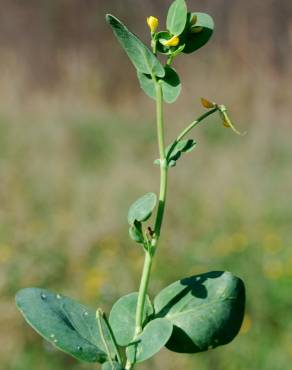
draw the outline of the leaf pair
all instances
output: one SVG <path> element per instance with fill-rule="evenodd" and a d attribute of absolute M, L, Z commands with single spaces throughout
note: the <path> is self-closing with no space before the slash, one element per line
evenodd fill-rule
<path fill-rule="evenodd" d="M 137 302 L 137 293 L 132 293 L 119 299 L 112 309 L 110 316 L 110 322 L 120 345 L 127 346 L 127 354 L 132 362 L 141 362 L 155 354 L 166 344 L 167 348 L 175 352 L 184 353 L 197 353 L 229 343 L 237 335 L 242 323 L 245 304 L 245 289 L 242 280 L 236 277 L 229 272 L 214 271 L 194 276 L 177 281 L 162 290 L 154 299 L 154 311 L 147 296 L 144 310 L 143 331 L 141 335 L 133 340 L 135 331 L 135 309 Z"/>
<path fill-rule="evenodd" d="M 206 44 L 212 35 L 214 30 L 214 22 L 211 16 L 205 13 L 195 12 L 187 12 L 186 4 L 184 0 L 175 0 L 170 7 L 167 16 L 167 30 L 170 32 L 160 32 L 160 37 L 168 39 L 173 35 L 178 35 L 180 40 L 178 47 L 184 46 L 180 52 L 187 54 L 192 53 Z M 159 45 L 158 50 L 163 53 L 168 53 L 168 50 Z"/>
<path fill-rule="evenodd" d="M 131 363 L 140 362 L 144 361 L 151 357 L 163 347 L 170 338 L 172 331 L 172 325 L 167 319 L 159 318 L 151 321 L 154 312 L 148 295 L 146 298 L 143 314 L 143 331 L 139 336 L 135 337 L 135 319 L 138 296 L 138 293 L 131 293 L 121 298 L 113 305 L 109 318 L 110 324 L 114 332 L 118 344 L 122 346 L 127 346 L 126 352 L 127 356 Z"/>
<path fill-rule="evenodd" d="M 168 103 L 173 103 L 178 97 L 181 91 L 181 84 L 180 79 L 177 73 L 174 69 L 169 66 L 165 66 L 165 77 L 157 79 L 161 85 L 162 89 L 163 97 L 164 101 Z M 137 74 L 140 86 L 147 95 L 155 100 L 156 98 L 156 93 L 155 82 L 151 76 L 151 75 L 138 72 Z"/>

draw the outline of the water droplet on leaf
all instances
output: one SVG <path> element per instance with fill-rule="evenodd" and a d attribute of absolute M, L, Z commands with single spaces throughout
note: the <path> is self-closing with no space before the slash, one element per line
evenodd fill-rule
<path fill-rule="evenodd" d="M 57 294 L 56 297 L 57 299 L 61 299 L 62 298 L 60 294 Z"/>
<path fill-rule="evenodd" d="M 46 300 L 47 299 L 47 295 L 43 293 L 41 293 L 41 298 L 42 300 Z"/>
<path fill-rule="evenodd" d="M 81 346 L 77 346 L 77 350 L 80 351 L 82 351 L 83 350 Z"/>

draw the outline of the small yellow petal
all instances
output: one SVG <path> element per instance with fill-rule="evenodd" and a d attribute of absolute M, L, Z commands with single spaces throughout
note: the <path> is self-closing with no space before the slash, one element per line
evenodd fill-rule
<path fill-rule="evenodd" d="M 150 29 L 151 33 L 154 33 L 156 30 L 159 24 L 159 22 L 157 18 L 152 16 L 151 16 L 147 18 L 147 23 Z"/>
<path fill-rule="evenodd" d="M 172 38 L 164 42 L 164 45 L 167 46 L 177 46 L 179 44 L 180 40 L 178 36 L 173 36 Z"/>
<path fill-rule="evenodd" d="M 213 108 L 217 105 L 216 104 L 211 102 L 208 100 L 204 98 L 201 98 L 201 102 L 203 106 L 204 107 L 208 109 Z"/>

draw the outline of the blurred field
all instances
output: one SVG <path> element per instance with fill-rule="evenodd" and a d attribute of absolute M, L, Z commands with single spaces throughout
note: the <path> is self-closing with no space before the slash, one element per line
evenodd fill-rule
<path fill-rule="evenodd" d="M 82 1 L 44 1 L 40 2 L 28 1 L 26 6 L 17 1 L 3 1 L 11 22 L 1 23 L 0 50 L 0 301 L 0 370 L 79 370 L 92 368 L 55 351 L 26 325 L 14 307 L 14 294 L 18 289 L 28 286 L 42 286 L 71 296 L 82 302 L 108 310 L 118 297 L 137 289 L 143 254 L 129 239 L 126 218 L 129 203 L 147 191 L 158 191 L 159 173 L 153 162 L 157 155 L 153 102 L 139 92 L 134 71 L 104 23 L 103 14 L 107 9 L 123 17 L 147 39 L 144 18 L 150 14 L 160 14 L 168 2 L 139 1 L 139 11 L 132 8 L 133 1 L 125 1 L 125 8 L 116 1 L 89 2 L 76 21 Z M 292 32 L 288 28 L 291 10 L 288 2 L 282 1 L 277 14 L 274 1 L 267 1 L 264 14 L 260 2 L 235 1 L 232 9 L 220 0 L 213 2 L 194 2 L 196 10 L 208 11 L 218 19 L 218 32 L 211 43 L 196 55 L 180 60 L 176 67 L 181 72 L 184 91 L 176 104 L 167 107 L 167 136 L 169 140 L 201 112 L 199 97 L 203 96 L 227 104 L 239 129 L 249 131 L 245 137 L 239 137 L 223 127 L 215 117 L 192 134 L 198 142 L 198 148 L 170 171 L 170 188 L 164 228 L 150 288 L 152 297 L 161 288 L 175 280 L 195 273 L 226 268 L 244 279 L 247 287 L 247 313 L 241 333 L 230 345 L 194 356 L 174 354 L 165 350 L 140 368 L 144 369 L 257 370 L 288 370 L 292 361 L 291 285 L 292 281 L 292 203 L 290 199 L 292 187 L 292 135 L 291 48 Z M 263 26 L 277 31 L 276 35 L 258 40 Z M 55 12 L 50 24 L 44 23 L 44 17 L 53 3 Z M 249 15 L 254 3 L 259 22 L 238 14 Z M 255 37 L 249 37 L 248 19 L 252 24 Z M 229 41 L 225 43 L 220 32 L 220 26 Z M 30 22 L 26 36 L 20 32 Z M 228 12 L 228 28 L 222 21 Z M 98 44 L 100 34 L 104 39 Z M 240 44 L 233 41 L 238 36 Z"/>

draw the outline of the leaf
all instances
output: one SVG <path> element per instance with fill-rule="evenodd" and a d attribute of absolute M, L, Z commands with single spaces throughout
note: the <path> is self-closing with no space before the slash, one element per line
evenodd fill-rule
<path fill-rule="evenodd" d="M 115 35 L 122 47 L 125 51 L 137 70 L 142 73 L 153 74 L 159 77 L 163 77 L 165 73 L 162 65 L 156 57 L 144 44 L 138 37 L 128 30 L 126 26 L 119 20 L 115 17 L 109 14 L 106 15 L 106 20 L 112 28 Z"/>
<path fill-rule="evenodd" d="M 150 192 L 146 194 L 134 202 L 131 206 L 128 213 L 128 221 L 129 225 L 133 225 L 135 221 L 142 222 L 147 221 L 150 217 L 156 205 L 157 201 L 157 199 L 156 194 Z"/>
<path fill-rule="evenodd" d="M 180 35 L 184 30 L 186 24 L 187 18 L 187 7 L 185 1 L 186 0 L 175 0 L 170 7 L 168 12 L 167 19 L 167 29 L 174 35 Z"/>
<path fill-rule="evenodd" d="M 84 306 L 78 303 L 71 300 L 64 300 L 63 309 L 72 324 L 77 331 L 87 340 L 103 350 L 105 352 L 106 352 L 98 327 L 96 315 L 95 311 Z M 116 353 L 114 345 L 107 325 L 104 319 L 100 317 L 101 323 L 102 333 L 110 351 L 111 358 L 115 358 Z"/>
<path fill-rule="evenodd" d="M 112 364 L 109 362 L 105 362 L 102 366 L 102 370 L 124 370 L 122 366 L 117 362 L 113 362 Z"/>
<path fill-rule="evenodd" d="M 149 322 L 145 327 L 140 335 L 128 346 L 126 350 L 127 356 L 131 363 L 144 361 L 148 359 L 158 352 L 167 342 L 171 336 L 173 327 L 170 321 L 166 319 L 162 318 L 158 318 Z"/>
<path fill-rule="evenodd" d="M 144 243 L 144 238 L 142 229 L 142 225 L 141 222 L 135 221 L 133 225 L 131 227 L 130 225 L 129 232 L 130 238 L 136 242 L 142 244 Z"/>
<path fill-rule="evenodd" d="M 188 17 L 187 26 L 181 38 L 181 43 L 185 43 L 185 47 L 182 52 L 188 54 L 193 52 L 200 48 L 208 42 L 213 33 L 214 29 L 214 22 L 211 16 L 205 13 L 188 13 Z M 194 25 L 190 24 L 193 17 L 196 17 L 196 22 Z M 192 33 L 196 30 L 199 30 L 199 32 Z"/>
<path fill-rule="evenodd" d="M 175 165 L 176 161 L 180 158 L 182 153 L 186 153 L 191 151 L 195 148 L 196 144 L 195 140 L 189 139 L 184 139 L 177 142 L 175 142 L 170 145 L 166 148 L 166 155 L 167 161 L 169 165 L 172 164 L 172 166 Z"/>
<path fill-rule="evenodd" d="M 95 319 L 95 312 L 69 298 L 55 294 L 47 290 L 36 288 L 26 288 L 18 292 L 16 296 L 16 305 L 28 323 L 44 338 L 53 344 L 54 346 L 80 360 L 91 362 L 98 362 L 103 363 L 107 358 L 106 354 L 101 343 Z"/>
<path fill-rule="evenodd" d="M 236 277 L 229 272 L 215 271 L 180 280 L 170 285 L 161 291 L 154 300 L 155 313 L 155 317 L 163 317 L 169 320 L 173 324 L 174 328 L 172 335 L 166 347 L 173 351 L 183 353 L 194 353 L 204 351 L 222 345 L 229 343 L 237 334 L 241 326 L 244 314 L 245 300 L 245 289 L 242 280 Z"/>
<path fill-rule="evenodd" d="M 168 66 L 165 66 L 165 76 L 159 80 L 161 84 L 162 88 L 164 101 L 168 103 L 173 103 L 178 97 L 181 91 L 181 85 L 179 77 L 176 71 L 172 68 Z M 137 72 L 138 77 L 140 85 L 143 90 L 147 95 L 155 100 L 156 98 L 156 94 L 155 83 L 152 79 L 150 75 L 145 74 Z"/>
<path fill-rule="evenodd" d="M 137 303 L 138 297 L 138 293 L 134 292 L 129 294 L 122 297 L 114 304 L 110 313 L 109 320 L 111 326 L 113 330 L 117 343 L 121 346 L 125 346 L 129 344 L 133 339 L 135 334 L 135 320 Z M 153 313 L 153 308 L 151 304 L 150 300 L 147 295 L 146 298 L 144 309 L 143 319 L 144 325 L 147 320 Z"/>

